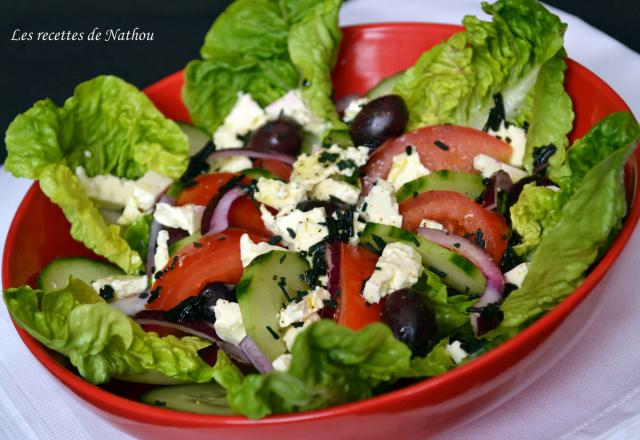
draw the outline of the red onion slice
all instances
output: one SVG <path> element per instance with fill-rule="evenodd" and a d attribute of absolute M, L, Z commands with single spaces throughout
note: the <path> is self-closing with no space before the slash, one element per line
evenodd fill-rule
<path fill-rule="evenodd" d="M 226 149 L 214 151 L 209 157 L 209 159 L 214 159 L 232 156 L 243 156 L 253 158 L 277 160 L 291 165 L 295 162 L 296 158 L 286 154 L 275 152 L 258 150 L 246 148 L 234 148 L 232 149 Z"/>
<path fill-rule="evenodd" d="M 491 176 L 483 195 L 483 207 L 489 209 L 493 209 L 497 207 L 498 193 L 501 191 L 510 192 L 513 186 L 513 182 L 507 173 L 502 170 L 500 170 Z"/>
<path fill-rule="evenodd" d="M 213 196 L 207 205 L 203 214 L 201 226 L 201 234 L 211 234 L 223 231 L 229 227 L 229 214 L 232 204 L 239 198 L 245 195 L 244 191 L 238 187 L 233 187 L 221 196 L 217 194 Z"/>
<path fill-rule="evenodd" d="M 273 365 L 266 357 L 257 345 L 255 341 L 249 336 L 245 336 L 240 343 L 239 346 L 242 351 L 245 355 L 251 362 L 258 372 L 262 373 L 267 373 L 273 370 Z"/>
<path fill-rule="evenodd" d="M 328 279 L 326 288 L 331 295 L 331 300 L 337 304 L 340 287 L 340 242 L 332 242 L 327 245 L 325 252 L 325 257 L 327 268 L 327 277 Z M 324 306 L 320 312 L 322 318 L 333 319 L 336 313 L 336 307 Z"/>
<path fill-rule="evenodd" d="M 473 308 L 481 308 L 493 303 L 497 304 L 502 301 L 504 288 L 504 278 L 500 270 L 487 253 L 474 243 L 466 238 L 450 234 L 444 231 L 428 228 L 418 228 L 418 234 L 427 239 L 448 249 L 458 253 L 469 260 L 473 264 L 478 267 L 486 279 L 486 287 L 484 292 L 478 301 L 474 304 Z M 489 330 L 489 326 L 481 317 L 479 313 L 471 313 L 470 321 L 476 335 L 479 335 Z"/>

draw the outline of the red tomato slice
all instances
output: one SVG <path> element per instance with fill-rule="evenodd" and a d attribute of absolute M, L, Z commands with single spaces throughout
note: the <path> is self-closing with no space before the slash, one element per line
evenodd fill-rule
<path fill-rule="evenodd" d="M 207 283 L 216 281 L 237 285 L 243 272 L 240 256 L 240 238 L 246 231 L 238 229 L 229 229 L 216 234 L 206 235 L 196 242 L 188 246 L 176 254 L 164 269 L 169 269 L 152 285 L 152 291 L 159 289 L 158 297 L 145 307 L 149 309 L 168 310 L 175 306 L 185 299 L 198 294 Z M 268 238 L 248 231 L 250 238 L 255 242 L 268 240 Z"/>
<path fill-rule="evenodd" d="M 254 162 L 254 167 L 264 169 L 270 172 L 284 180 L 289 181 L 292 170 L 291 166 L 280 161 L 272 159 L 259 159 Z"/>
<path fill-rule="evenodd" d="M 460 236 L 469 235 L 473 238 L 479 229 L 482 233 L 485 244 L 485 249 L 495 262 L 499 264 L 508 244 L 508 230 L 505 219 L 499 214 L 484 208 L 473 200 L 457 192 L 449 191 L 428 191 L 406 200 L 399 205 L 400 212 L 403 216 L 403 228 L 412 231 L 416 231 L 423 218 L 440 222 L 448 231 Z"/>
<path fill-rule="evenodd" d="M 415 147 L 420 157 L 422 164 L 432 171 L 445 169 L 459 172 L 474 173 L 478 172 L 473 168 L 473 158 L 479 154 L 485 154 L 505 162 L 509 160 L 513 151 L 510 145 L 482 131 L 467 127 L 448 125 L 435 125 L 418 129 L 386 142 L 375 151 L 365 167 L 365 177 L 364 181 L 366 188 L 378 178 L 386 178 L 392 165 L 393 157 L 405 151 L 407 146 L 411 145 Z"/>
<path fill-rule="evenodd" d="M 361 293 L 365 282 L 374 271 L 379 256 L 364 248 L 356 247 L 341 243 L 340 248 L 340 294 L 337 299 L 338 304 L 337 317 L 337 322 L 353 330 L 357 330 L 370 323 L 380 321 L 382 309 L 382 303 L 376 304 L 370 304 L 366 303 Z"/>
<path fill-rule="evenodd" d="M 229 214 L 229 226 L 245 229 L 269 237 L 273 235 L 272 232 L 267 229 L 262 220 L 261 213 L 255 201 L 247 196 L 238 199 L 232 204 Z"/>

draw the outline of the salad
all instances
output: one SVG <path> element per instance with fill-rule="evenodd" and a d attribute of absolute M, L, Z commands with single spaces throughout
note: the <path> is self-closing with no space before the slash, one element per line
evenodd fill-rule
<path fill-rule="evenodd" d="M 613 113 L 597 123 L 585 136 L 569 145 L 574 116 L 570 97 L 564 89 L 564 23 L 535 0 L 500 0 L 483 6 L 491 21 L 465 16 L 463 30 L 425 52 L 411 68 L 384 79 L 365 95 L 333 101 L 331 75 L 342 36 L 337 22 L 341 0 L 237 0 L 212 24 L 198 58 L 186 66 L 183 94 L 193 125 L 170 121 L 137 88 L 114 76 L 100 76 L 80 84 L 61 107 L 47 98 L 15 118 L 6 133 L 7 169 L 17 176 L 33 178 L 70 221 L 72 235 L 101 259 L 68 258 L 51 261 L 39 275 L 37 285 L 5 289 L 2 296 L 14 321 L 45 346 L 64 355 L 83 378 L 96 385 L 116 380 L 149 384 L 142 402 L 181 411 L 254 417 L 316 409 L 367 398 L 445 372 L 479 356 L 518 333 L 572 293 L 605 251 L 622 225 L 627 207 L 623 178 L 624 164 L 640 138 L 640 126 L 630 113 Z"/>

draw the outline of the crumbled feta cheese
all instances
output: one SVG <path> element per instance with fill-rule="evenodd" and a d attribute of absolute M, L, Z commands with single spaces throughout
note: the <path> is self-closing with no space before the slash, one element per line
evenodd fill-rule
<path fill-rule="evenodd" d="M 402 243 L 397 242 L 387 244 L 384 249 L 376 264 L 376 269 L 365 284 L 363 291 L 363 296 L 366 302 L 371 303 L 379 303 L 380 299 L 397 290 L 410 287 L 416 283 L 423 269 L 422 264 L 422 258 L 416 249 L 409 245 Z"/>
<path fill-rule="evenodd" d="M 530 262 L 523 262 L 504 274 L 504 278 L 506 283 L 514 284 L 519 288 L 521 287 L 524 280 L 528 272 L 530 266 Z"/>
<path fill-rule="evenodd" d="M 547 188 L 555 192 L 556 192 L 560 191 L 560 188 L 558 186 L 554 185 L 546 185 L 548 186 L 544 186 Z"/>
<path fill-rule="evenodd" d="M 396 192 L 399 190 L 401 186 L 408 182 L 428 174 L 431 172 L 421 163 L 419 154 L 415 151 L 413 147 L 408 147 L 409 152 L 404 152 L 395 156 L 394 155 L 392 166 L 389 172 L 387 179 L 393 186 Z"/>
<path fill-rule="evenodd" d="M 210 172 L 222 172 L 235 173 L 240 172 L 253 167 L 251 159 L 247 157 L 243 156 L 228 156 L 230 157 L 225 157 L 213 159 L 208 161 L 210 168 Z"/>
<path fill-rule="evenodd" d="M 490 156 L 484 154 L 480 154 L 474 157 L 474 168 L 481 173 L 484 178 L 489 178 L 498 171 L 502 170 L 506 172 L 514 183 L 527 176 L 525 171 L 502 162 Z"/>
<path fill-rule="evenodd" d="M 321 319 L 318 313 L 313 313 L 306 318 L 303 322 L 303 325 L 299 327 L 290 326 L 285 332 L 282 338 L 287 348 L 290 352 L 298 335 L 312 323 Z"/>
<path fill-rule="evenodd" d="M 420 228 L 421 227 L 440 230 L 445 230 L 444 226 L 440 223 L 433 220 L 427 219 L 422 219 L 420 224 Z"/>
<path fill-rule="evenodd" d="M 286 372 L 290 367 L 292 359 L 292 355 L 288 353 L 284 353 L 277 357 L 272 363 L 273 368 L 275 371 Z"/>
<path fill-rule="evenodd" d="M 515 124 L 502 122 L 497 132 L 490 129 L 486 132 L 511 145 L 513 151 L 509 163 L 514 166 L 518 167 L 522 167 L 526 148 L 526 132 L 523 128 L 519 128 Z"/>
<path fill-rule="evenodd" d="M 389 225 L 397 227 L 402 227 L 403 218 L 399 211 L 399 206 L 396 199 L 393 186 L 387 181 L 379 178 L 374 184 L 368 194 L 363 200 L 359 208 L 360 215 L 367 221 Z"/>
<path fill-rule="evenodd" d="M 239 92 L 238 97 L 234 106 L 230 112 L 225 118 L 222 124 L 216 131 L 212 137 L 217 149 L 241 148 L 243 144 L 241 137 L 256 129 L 262 125 L 267 121 L 267 117 L 263 109 L 252 99 L 251 95 Z"/>
<path fill-rule="evenodd" d="M 323 240 L 329 233 L 326 223 L 326 216 L 324 208 L 318 207 L 305 212 L 297 209 L 290 211 L 281 211 L 275 217 L 266 209 L 264 205 L 260 205 L 261 217 L 265 225 L 274 235 L 278 235 L 282 237 L 282 241 L 291 249 L 297 251 L 308 251 L 309 248 Z"/>
<path fill-rule="evenodd" d="M 246 330 L 244 326 L 239 304 L 235 302 L 230 302 L 223 299 L 218 299 L 213 309 L 216 319 L 214 324 L 214 328 L 218 337 L 224 341 L 238 346 L 242 340 L 246 337 Z"/>
<path fill-rule="evenodd" d="M 349 177 L 355 175 L 357 169 L 365 164 L 368 159 L 369 149 L 365 147 L 352 147 L 344 148 L 336 144 L 324 149 L 311 154 L 301 154 L 293 165 L 293 169 L 290 180 L 298 183 L 305 187 L 306 191 L 311 191 L 315 185 L 337 174 Z"/>
<path fill-rule="evenodd" d="M 288 92 L 283 96 L 266 107 L 266 112 L 270 120 L 276 119 L 282 116 L 286 116 L 296 121 L 306 130 L 318 136 L 320 136 L 327 128 L 326 123 L 321 119 L 317 117 L 305 102 L 300 90 L 296 89 Z"/>
<path fill-rule="evenodd" d="M 200 205 L 188 204 L 181 206 L 172 206 L 166 203 L 157 203 L 154 215 L 154 219 L 163 226 L 182 229 L 187 231 L 191 235 L 200 230 L 201 220 L 205 207 Z"/>
<path fill-rule="evenodd" d="M 333 179 L 326 179 L 314 186 L 310 193 L 310 197 L 317 200 L 331 200 L 338 199 L 349 204 L 356 204 L 360 194 L 360 189 L 344 181 Z"/>
<path fill-rule="evenodd" d="M 243 268 L 248 266 L 256 257 L 267 253 L 273 250 L 287 250 L 284 248 L 279 246 L 271 245 L 265 242 L 254 243 L 251 239 L 248 234 L 244 233 L 240 239 L 240 255 Z"/>
<path fill-rule="evenodd" d="M 316 287 L 297 302 L 293 301 L 287 304 L 279 313 L 279 324 L 281 328 L 285 328 L 296 322 L 303 322 L 313 314 L 317 312 L 324 307 L 324 300 L 330 300 L 331 296 L 327 290 L 321 287 Z"/>
<path fill-rule="evenodd" d="M 164 230 L 159 230 L 156 241 L 156 248 L 154 256 L 154 267 L 156 271 L 161 270 L 167 264 L 169 260 L 169 256 L 168 245 L 169 235 L 168 231 Z"/>
<path fill-rule="evenodd" d="M 124 207 L 132 196 L 134 191 L 135 181 L 126 179 L 111 175 L 97 175 L 93 177 L 88 177 L 83 167 L 76 167 L 76 176 L 79 182 L 89 196 L 97 205 L 109 208 L 120 208 Z"/>
<path fill-rule="evenodd" d="M 305 188 L 296 182 L 284 182 L 279 180 L 260 177 L 257 183 L 257 190 L 254 194 L 254 200 L 281 211 L 288 211 L 294 209 L 297 204 L 306 198 L 306 193 Z"/>
<path fill-rule="evenodd" d="M 128 201 L 121 216 L 117 222 L 122 225 L 130 224 L 142 215 L 149 213 L 158 199 L 162 194 L 172 183 L 172 179 L 153 171 L 147 171 L 144 176 L 137 180 L 134 184 L 132 196 Z"/>
<path fill-rule="evenodd" d="M 346 123 L 350 123 L 357 115 L 362 109 L 369 101 L 369 99 L 365 97 L 361 98 L 352 100 L 344 111 L 343 120 Z"/>
<path fill-rule="evenodd" d="M 121 299 L 142 293 L 148 286 L 148 279 L 146 275 L 138 276 L 115 275 L 99 279 L 92 282 L 90 286 L 99 293 L 102 288 L 108 285 L 113 289 L 114 297 L 116 299 Z"/>
<path fill-rule="evenodd" d="M 460 364 L 469 354 L 461 347 L 461 342 L 457 340 L 446 346 L 446 350 L 452 359 L 456 364 Z"/>

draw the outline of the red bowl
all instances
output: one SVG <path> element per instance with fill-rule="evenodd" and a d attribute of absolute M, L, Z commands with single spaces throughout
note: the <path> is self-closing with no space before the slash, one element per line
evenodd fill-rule
<path fill-rule="evenodd" d="M 603 295 L 590 293 L 612 265 L 627 242 L 640 215 L 640 205 L 637 200 L 639 151 L 627 163 L 626 180 L 630 211 L 622 230 L 608 252 L 579 288 L 553 310 L 511 340 L 471 362 L 440 376 L 368 400 L 316 411 L 251 420 L 241 417 L 221 417 L 183 413 L 147 406 L 84 381 L 20 328 L 18 333 L 34 356 L 78 398 L 110 422 L 126 432 L 142 438 L 171 439 L 183 434 L 192 439 L 209 439 L 212 435 L 235 439 L 295 437 L 321 439 L 330 431 L 335 438 L 351 438 L 355 432 L 367 439 L 398 438 L 424 438 L 468 422 L 490 411 L 511 398 L 541 376 L 559 360 L 585 331 L 595 315 Z M 339 60 L 334 72 L 337 97 L 366 91 L 380 79 L 412 65 L 423 51 L 461 29 L 457 26 L 416 23 L 356 25 L 345 29 Z M 17 211 L 9 231 L 4 252 L 2 273 L 4 286 L 10 287 L 32 282 L 39 271 L 54 258 L 64 256 L 91 255 L 84 247 L 70 238 L 68 225 L 61 211 L 46 198 L 35 183 L 29 190 Z M 573 100 L 576 116 L 572 139 L 582 136 L 594 123 L 611 112 L 629 110 L 621 98 L 599 78 L 578 63 L 570 61 L 565 84 Z M 188 122 L 188 114 L 179 98 L 184 76 L 179 71 L 149 87 L 144 91 L 168 117 Z"/>

